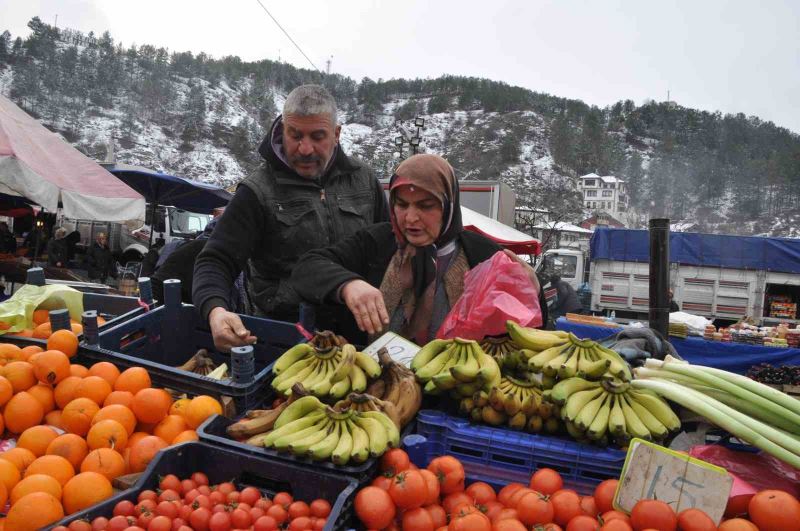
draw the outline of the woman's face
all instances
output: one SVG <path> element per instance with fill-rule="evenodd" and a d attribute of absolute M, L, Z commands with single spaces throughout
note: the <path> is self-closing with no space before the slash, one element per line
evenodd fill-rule
<path fill-rule="evenodd" d="M 443 209 L 441 203 L 433 194 L 414 186 L 401 186 L 395 191 L 394 213 L 400 230 L 410 244 L 417 247 L 423 247 L 434 243 L 439 236 L 442 228 Z"/>

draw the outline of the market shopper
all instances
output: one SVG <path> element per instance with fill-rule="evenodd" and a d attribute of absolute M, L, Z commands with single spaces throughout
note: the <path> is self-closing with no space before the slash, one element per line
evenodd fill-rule
<path fill-rule="evenodd" d="M 67 243 L 65 239 L 67 232 L 65 228 L 61 227 L 55 230 L 54 238 L 48 241 L 46 250 L 48 257 L 48 266 L 63 268 L 68 266 L 68 250 Z"/>
<path fill-rule="evenodd" d="M 86 258 L 87 272 L 90 280 L 99 282 L 105 284 L 109 276 L 113 278 L 117 278 L 116 265 L 113 255 L 107 243 L 107 236 L 103 231 L 96 234 L 95 240 L 86 252 Z"/>
<path fill-rule="evenodd" d="M 327 248 L 311 251 L 300 260 L 292 275 L 292 283 L 296 291 L 306 300 L 313 303 L 338 303 L 346 305 L 353 314 L 361 330 L 373 335 L 387 329 L 422 344 L 432 338 L 452 306 L 463 293 L 465 273 L 502 249 L 495 242 L 477 233 L 465 231 L 462 225 L 458 183 L 453 169 L 447 161 L 437 155 L 422 154 L 412 156 L 399 165 L 390 182 L 390 202 L 391 222 L 377 224 L 361 230 L 354 235 Z M 529 270 L 533 284 L 540 289 L 533 269 L 509 251 L 505 251 Z M 546 323 L 546 304 L 539 289 L 543 319 Z"/>
<path fill-rule="evenodd" d="M 552 308 L 552 317 L 554 320 L 569 313 L 580 313 L 583 309 L 576 292 L 572 286 L 561 278 L 558 274 L 550 276 L 550 284 L 556 291 L 556 295 L 557 299 Z"/>
<path fill-rule="evenodd" d="M 339 142 L 340 129 L 334 98 L 322 86 L 304 85 L 293 90 L 286 99 L 282 116 L 277 118 L 259 148 L 265 164 L 240 184 L 212 236 L 198 257 L 194 270 L 193 301 L 209 324 L 217 347 L 223 349 L 255 341 L 232 310 L 229 298 L 230 288 L 241 271 L 247 267 L 248 293 L 256 315 L 292 322 L 298 321 L 300 298 L 289 284 L 290 275 L 299 257 L 309 250 L 333 244 L 369 225 L 389 219 L 385 195 L 373 172 L 363 163 L 345 154 Z M 351 316 L 340 308 L 320 307 L 316 313 L 316 325 L 321 328 L 335 329 L 346 336 L 349 329 L 357 330 Z"/>

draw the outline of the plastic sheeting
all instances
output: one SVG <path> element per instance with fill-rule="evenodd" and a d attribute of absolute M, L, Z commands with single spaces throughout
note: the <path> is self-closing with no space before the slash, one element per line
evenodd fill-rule
<path fill-rule="evenodd" d="M 718 368 L 740 374 L 745 374 L 750 367 L 762 363 L 768 363 L 774 365 L 800 365 L 800 349 L 768 347 L 738 343 L 710 341 L 697 337 L 691 337 L 684 339 L 670 337 L 670 342 L 681 357 L 690 363 Z M 559 318 L 556 324 L 556 329 L 571 332 L 578 337 L 595 340 L 605 338 L 618 332 L 622 329 L 601 327 L 568 322 L 565 318 Z"/>
<path fill-rule="evenodd" d="M 462 206 L 462 223 L 465 229 L 479 233 L 491 239 L 505 248 L 509 249 L 516 254 L 531 255 L 537 255 L 541 253 L 540 241 L 526 234 L 489 217 Z"/>
<path fill-rule="evenodd" d="M 670 261 L 686 265 L 754 270 L 763 270 L 792 273 L 800 273 L 800 239 L 735 236 L 694 233 L 670 233 Z M 649 262 L 649 236 L 646 230 L 612 229 L 598 228 L 591 239 L 591 260 L 603 259 L 634 262 Z"/>

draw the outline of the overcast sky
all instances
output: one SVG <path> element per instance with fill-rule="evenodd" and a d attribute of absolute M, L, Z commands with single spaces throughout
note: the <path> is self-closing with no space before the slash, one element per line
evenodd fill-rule
<path fill-rule="evenodd" d="M 516 0 L 383 0 L 260 0 L 322 71 L 332 55 L 332 71 L 356 78 L 435 77 L 444 74 L 478 76 L 603 106 L 621 99 L 633 99 L 638 105 L 648 98 L 665 101 L 668 89 L 673 100 L 687 107 L 755 115 L 800 133 L 800 0 L 721 1 L 715 0 L 658 1 L 638 0 Z M 58 26 L 99 33 L 107 30 L 124 45 L 149 43 L 177 51 L 205 52 L 217 57 L 235 54 L 246 60 L 281 59 L 298 66 L 311 67 L 255 0 L 0 0 L 0 30 L 9 29 L 14 36 L 28 34 L 26 23 L 35 14 L 51 25 L 58 15 Z"/>

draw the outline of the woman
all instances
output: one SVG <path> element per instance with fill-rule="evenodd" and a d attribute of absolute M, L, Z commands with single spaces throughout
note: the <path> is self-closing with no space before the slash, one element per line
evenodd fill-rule
<path fill-rule="evenodd" d="M 390 222 L 370 226 L 333 246 L 308 252 L 299 261 L 292 274 L 292 286 L 308 303 L 319 304 L 332 301 L 346 304 L 354 316 L 360 329 L 373 336 L 386 328 L 422 345 L 432 339 L 452 306 L 464 291 L 464 273 L 502 249 L 495 242 L 477 233 L 464 231 L 461 219 L 458 183 L 451 165 L 438 155 L 421 154 L 412 156 L 400 164 L 390 182 Z M 539 287 L 531 268 L 520 261 L 529 271 L 535 286 Z M 540 291 L 540 305 L 546 313 L 546 305 Z M 506 253 L 518 260 L 512 252 Z"/>
<path fill-rule="evenodd" d="M 67 232 L 65 228 L 60 227 L 55 231 L 54 238 L 49 241 L 47 245 L 48 265 L 52 267 L 56 267 L 60 268 L 68 266 L 68 250 L 67 243 L 65 239 Z"/>

